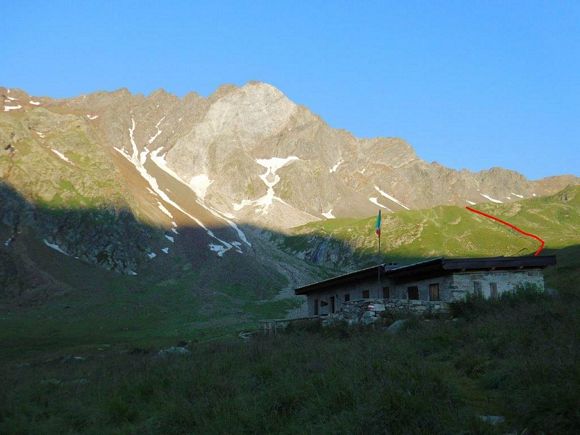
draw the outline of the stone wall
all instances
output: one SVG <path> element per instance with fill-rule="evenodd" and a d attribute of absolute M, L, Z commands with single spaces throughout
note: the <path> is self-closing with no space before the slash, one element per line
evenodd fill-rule
<path fill-rule="evenodd" d="M 498 295 L 507 292 L 513 291 L 520 285 L 533 285 L 544 291 L 544 282 L 543 271 L 540 269 L 523 269 L 515 271 L 496 271 L 474 272 L 467 272 L 455 273 L 450 288 L 451 295 L 450 300 L 459 300 L 464 299 L 467 295 L 475 293 L 475 282 L 480 283 L 482 295 L 487 298 L 491 297 L 491 284 L 495 283 L 497 287 L 497 291 Z"/>
<path fill-rule="evenodd" d="M 406 282 L 395 282 L 385 277 L 380 278 L 380 286 L 377 277 L 344 284 L 337 285 L 319 292 L 308 294 L 308 315 L 321 315 L 332 314 L 332 298 L 334 298 L 335 313 L 341 310 L 343 306 L 357 302 L 381 301 L 389 311 L 415 313 L 420 314 L 447 311 L 449 302 L 463 299 L 474 292 L 476 281 L 481 287 L 482 295 L 487 298 L 491 297 L 491 284 L 495 283 L 498 295 L 510 291 L 514 291 L 518 285 L 534 284 L 543 290 L 544 285 L 543 273 L 541 269 L 521 269 L 523 270 L 468 272 L 462 272 L 419 280 L 410 280 Z M 429 284 L 439 284 L 439 293 L 440 301 L 429 301 Z M 415 285 L 419 292 L 419 300 L 408 300 L 407 288 Z M 389 299 L 383 299 L 383 287 L 389 287 Z M 314 303 L 319 303 L 319 311 L 315 314 Z M 369 298 L 363 298 L 363 291 L 369 291 Z M 350 301 L 344 301 L 347 294 Z"/>
<path fill-rule="evenodd" d="M 383 317 L 387 317 L 387 313 L 392 314 L 419 315 L 446 314 L 449 310 L 449 303 L 420 300 L 388 299 L 368 299 L 348 302 L 344 302 L 336 313 L 329 315 L 323 322 L 324 325 L 328 325 L 338 322 L 343 321 L 350 325 L 362 324 L 367 325 L 378 321 Z"/>

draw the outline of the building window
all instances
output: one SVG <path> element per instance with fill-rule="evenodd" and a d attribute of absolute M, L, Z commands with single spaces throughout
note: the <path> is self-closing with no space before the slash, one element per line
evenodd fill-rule
<path fill-rule="evenodd" d="M 493 298 L 497 298 L 498 294 L 497 287 L 497 283 L 492 282 L 492 283 L 488 284 L 490 285 L 490 297 Z"/>
<path fill-rule="evenodd" d="M 388 287 L 383 287 L 382 291 L 383 295 L 383 299 L 389 299 L 390 297 L 390 288 Z"/>
<path fill-rule="evenodd" d="M 369 299 L 370 297 L 370 291 L 368 290 L 363 290 L 362 293 L 362 298 L 365 299 Z"/>
<path fill-rule="evenodd" d="M 419 290 L 417 286 L 411 286 L 407 288 L 408 298 L 410 300 L 419 300 Z"/>
<path fill-rule="evenodd" d="M 350 300 L 350 294 L 345 294 L 344 296 L 344 300 L 345 302 L 349 302 Z"/>
<path fill-rule="evenodd" d="M 438 283 L 431 283 L 433 284 L 429 284 L 429 300 L 432 301 L 438 301 L 440 300 L 440 296 L 439 285 Z"/>
<path fill-rule="evenodd" d="M 331 313 L 334 313 L 335 311 L 335 298 L 333 295 L 331 298 L 330 296 Z"/>
<path fill-rule="evenodd" d="M 483 295 L 482 290 L 482 285 L 480 281 L 475 281 L 473 282 L 474 290 L 474 295 L 477 296 L 481 296 Z"/>
<path fill-rule="evenodd" d="M 314 315 L 319 315 L 319 301 L 318 299 L 314 299 Z"/>

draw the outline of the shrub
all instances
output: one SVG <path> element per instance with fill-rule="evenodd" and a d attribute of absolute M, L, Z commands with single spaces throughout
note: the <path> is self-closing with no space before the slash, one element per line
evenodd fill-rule
<path fill-rule="evenodd" d="M 533 284 L 519 284 L 513 291 L 501 293 L 498 298 L 492 299 L 487 299 L 480 293 L 471 293 L 463 300 L 450 302 L 450 314 L 454 317 L 474 318 L 488 313 L 501 307 L 507 306 L 512 308 L 523 303 L 530 303 L 539 302 L 543 300 L 547 300 L 551 297 L 543 291 L 541 287 Z"/>

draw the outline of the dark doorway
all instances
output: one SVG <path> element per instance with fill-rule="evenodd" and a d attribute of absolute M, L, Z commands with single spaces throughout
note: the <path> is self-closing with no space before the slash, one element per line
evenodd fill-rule
<path fill-rule="evenodd" d="M 411 300 L 419 300 L 419 290 L 417 286 L 410 286 L 412 287 L 408 287 L 407 292 L 408 290 L 408 299 Z"/>
<path fill-rule="evenodd" d="M 390 297 L 390 288 L 388 287 L 383 287 L 382 291 L 383 295 L 383 299 L 389 299 Z"/>
<path fill-rule="evenodd" d="M 331 313 L 334 313 L 335 311 L 335 297 L 333 296 L 334 297 L 330 297 L 331 311 Z"/>

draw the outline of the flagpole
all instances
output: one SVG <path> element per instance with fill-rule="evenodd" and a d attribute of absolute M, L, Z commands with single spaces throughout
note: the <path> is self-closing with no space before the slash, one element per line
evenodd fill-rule
<path fill-rule="evenodd" d="M 381 270 L 381 256 L 380 258 L 381 252 L 381 212 L 379 208 L 379 214 L 377 220 L 377 225 L 378 247 L 378 257 L 377 276 L 378 288 L 378 293 L 379 299 L 382 295 L 381 293 L 382 289 L 381 282 L 381 276 L 380 278 L 381 273 L 380 268 Z"/>
<path fill-rule="evenodd" d="M 378 293 L 379 299 L 382 295 L 381 293 L 382 289 L 380 275 L 381 264 L 380 251 L 381 253 L 380 246 L 380 233 L 379 231 L 378 240 L 378 247 L 379 259 L 379 263 L 377 267 L 378 274 L 377 281 L 378 279 L 378 284 L 379 290 L 378 288 Z"/>

